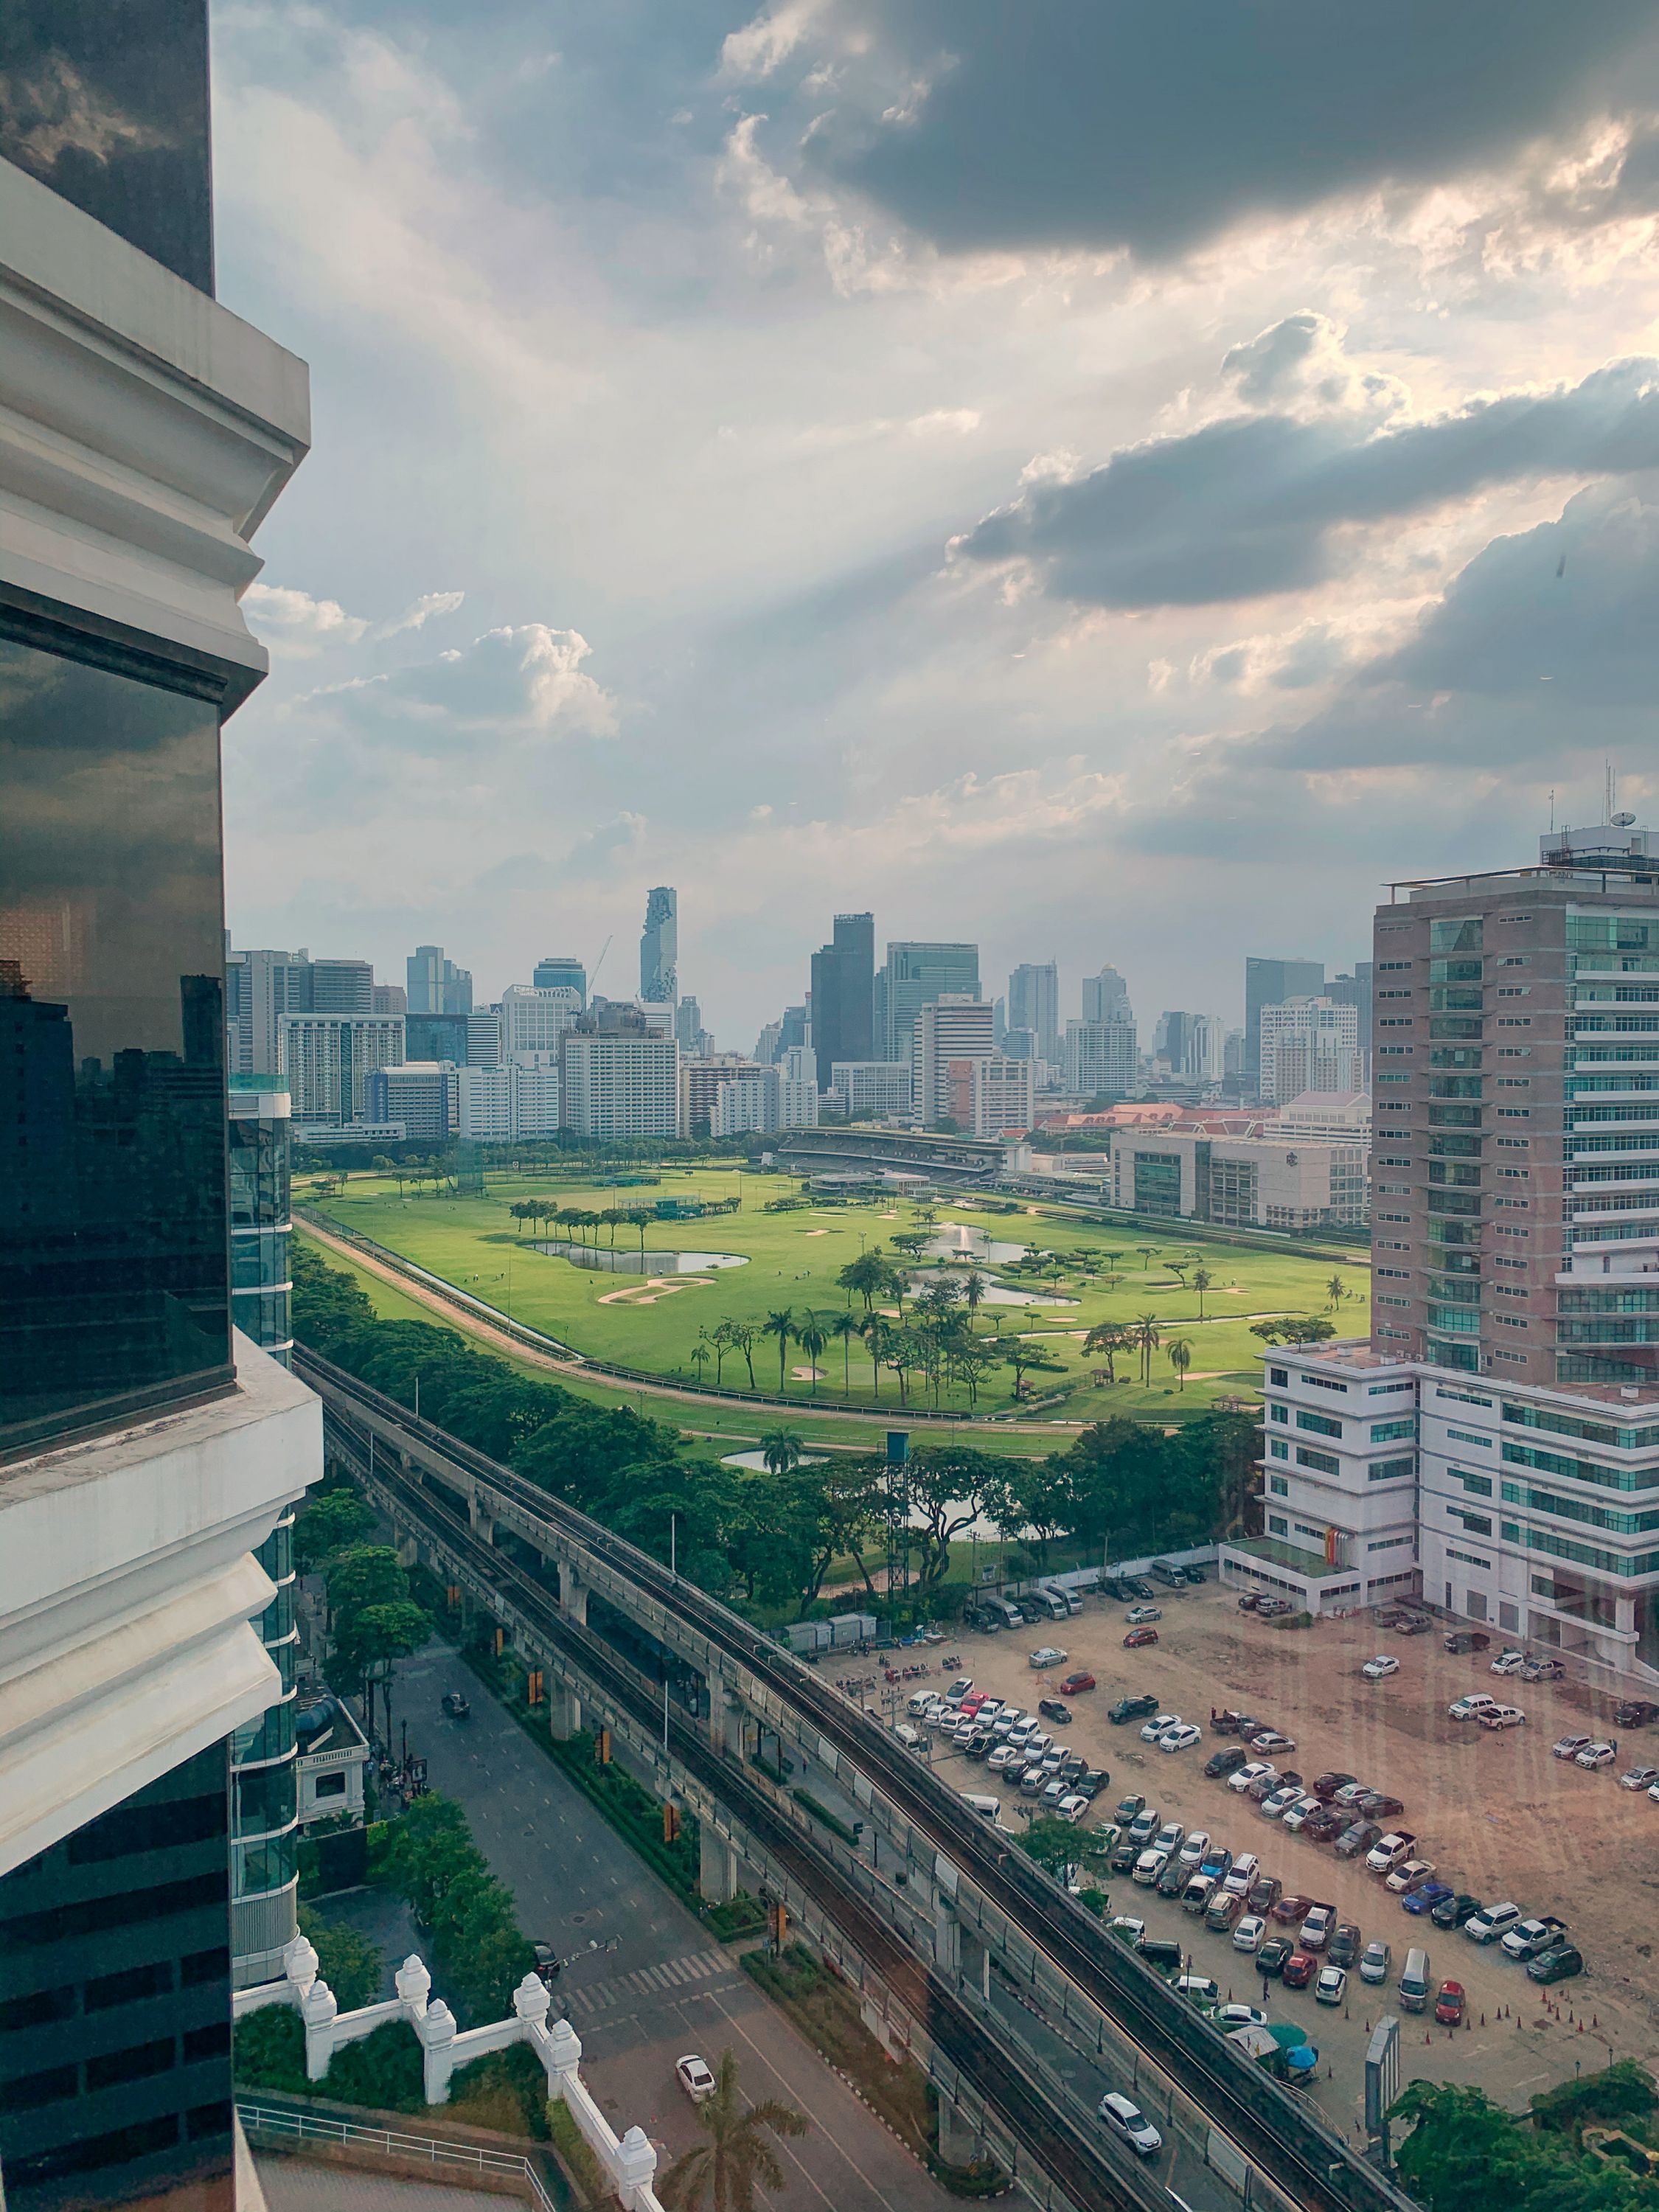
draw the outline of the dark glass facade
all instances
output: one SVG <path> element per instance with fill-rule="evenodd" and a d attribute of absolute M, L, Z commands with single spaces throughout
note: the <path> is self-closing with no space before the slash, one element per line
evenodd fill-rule
<path fill-rule="evenodd" d="M 234 1325 L 286 1367 L 291 1364 L 290 1292 L 290 1242 L 291 1125 L 287 1097 L 274 1076 L 232 1076 L 228 1140 L 232 1316 Z"/>
<path fill-rule="evenodd" d="M 192 2212 L 233 2212 L 228 1803 L 225 1746 L 208 1749 L 0 1880 L 0 2146 L 8 2212 L 39 2212 L 115 2202 L 190 2184 Z"/>
<path fill-rule="evenodd" d="M 21 618 L 0 614 L 0 1455 L 230 1383 L 218 706 L 182 688 L 190 677 L 89 644 L 49 650 Z"/>
<path fill-rule="evenodd" d="M 207 0 L 7 0 L 0 11 L 0 154 L 198 289 L 212 293 L 213 264 Z"/>

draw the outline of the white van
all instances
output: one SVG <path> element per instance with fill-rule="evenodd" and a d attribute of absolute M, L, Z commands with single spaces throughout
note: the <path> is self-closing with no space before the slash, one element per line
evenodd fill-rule
<path fill-rule="evenodd" d="M 926 1755 L 926 1739 L 921 1731 L 906 1723 L 896 1723 L 894 1733 L 896 1739 L 908 1750 L 919 1755 Z"/>
<path fill-rule="evenodd" d="M 1082 1602 L 1080 1596 L 1070 1587 L 1046 1582 L 1039 1586 L 1049 1601 L 1053 1618 L 1073 1617 L 1081 1614 Z"/>
<path fill-rule="evenodd" d="M 1024 1616 L 1018 1607 L 999 1595 L 991 1594 L 982 1596 L 980 1601 L 981 1607 L 1000 1620 L 1006 1629 L 1013 1629 L 1024 1626 Z"/>
<path fill-rule="evenodd" d="M 1039 1612 L 1055 1620 L 1069 1618 L 1069 1610 L 1061 1592 L 1048 1584 L 1038 1584 L 1023 1595 L 1021 1602 L 1029 1617 Z"/>
<path fill-rule="evenodd" d="M 1409 1949 L 1397 1986 L 1402 2008 L 1417 2014 L 1425 2010 L 1430 1993 L 1430 1962 L 1428 1952 L 1420 1947 Z"/>
<path fill-rule="evenodd" d="M 1000 1800 L 994 1796 L 964 1791 L 960 1793 L 963 1802 L 973 1811 L 985 1820 L 994 1822 L 997 1821 L 1002 1808 Z"/>
<path fill-rule="evenodd" d="M 923 1715 L 935 1700 L 938 1693 L 927 1690 L 921 1690 L 912 1694 L 908 1700 L 907 1710 L 913 1717 Z"/>

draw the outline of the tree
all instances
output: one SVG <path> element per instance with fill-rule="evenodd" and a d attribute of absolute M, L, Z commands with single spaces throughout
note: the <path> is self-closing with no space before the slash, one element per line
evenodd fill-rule
<path fill-rule="evenodd" d="M 837 1284 L 849 1293 L 862 1298 L 866 1316 L 872 1310 L 874 1298 L 885 1288 L 890 1266 L 879 1244 L 864 1252 L 841 1269 L 836 1277 Z"/>
<path fill-rule="evenodd" d="M 738 2063 L 730 2050 L 723 2053 L 716 2070 L 714 2092 L 696 2107 L 696 2122 L 708 2141 L 696 2145 L 678 2159 L 659 2182 L 657 2194 L 672 2212 L 700 2212 L 706 2204 L 712 2212 L 754 2212 L 756 2186 L 776 2191 L 785 2186 L 786 2172 L 764 2134 L 799 2138 L 809 2132 L 810 2122 L 795 2109 L 773 2099 L 746 2106 L 739 2094 Z"/>
<path fill-rule="evenodd" d="M 295 1563 L 297 1572 L 306 1575 L 325 1566 L 343 1549 L 362 1542 L 374 1528 L 374 1511 L 350 1488 L 328 1489 L 313 1497 L 297 1518 L 294 1536 Z"/>
<path fill-rule="evenodd" d="M 1270 1346 L 1312 1344 L 1328 1340 L 1336 1334 L 1334 1324 L 1322 1316 L 1281 1316 L 1251 1324 L 1251 1333 Z"/>
<path fill-rule="evenodd" d="M 921 1447 L 912 1453 L 902 1471 L 903 1506 L 908 1511 L 921 1557 L 919 1583 L 924 1593 L 936 1589 L 947 1577 L 951 1542 L 984 1513 L 988 1498 L 996 1495 L 1001 1478 L 1000 1462 L 994 1456 L 955 1443 L 945 1447 Z"/>
<path fill-rule="evenodd" d="M 1166 1356 L 1179 1378 L 1179 1387 L 1184 1391 L 1186 1374 L 1192 1359 L 1192 1346 L 1184 1339 L 1175 1339 L 1165 1348 Z"/>
<path fill-rule="evenodd" d="M 1063 1363 L 1053 1359 L 1032 1340 L 1017 1334 L 1006 1340 L 1004 1356 L 1014 1376 L 1014 1395 L 1017 1399 L 1022 1393 L 1024 1377 L 1028 1371 L 1063 1371 Z"/>
<path fill-rule="evenodd" d="M 703 1378 L 703 1371 L 711 1358 L 715 1357 L 714 1348 L 710 1343 L 706 1328 L 700 1329 L 690 1356 L 700 1382 Z"/>
<path fill-rule="evenodd" d="M 859 1334 L 859 1323 L 849 1310 L 832 1316 L 826 1324 L 829 1337 L 840 1342 L 843 1352 L 843 1397 L 850 1396 L 850 1346 L 852 1339 Z"/>
<path fill-rule="evenodd" d="M 1339 1273 L 1334 1273 L 1327 1279 L 1326 1287 L 1328 1304 L 1334 1310 L 1339 1308 L 1348 1294 L 1346 1284 Z"/>
<path fill-rule="evenodd" d="M 389 1747 L 393 1740 L 392 1686 L 394 1662 L 419 1650 L 429 1638 L 433 1626 L 429 1616 L 412 1601 L 405 1600 L 366 1607 L 355 1619 L 352 1643 L 370 1699 L 370 1729 L 373 1732 L 372 1683 L 380 1680 L 385 1717 L 386 1739 Z"/>
<path fill-rule="evenodd" d="M 723 1359 L 733 1347 L 732 1339 L 732 1325 L 729 1321 L 720 1320 L 710 1333 L 708 1340 L 715 1356 L 717 1389 L 723 1383 Z"/>
<path fill-rule="evenodd" d="M 762 1334 L 775 1337 L 777 1340 L 780 1373 L 780 1395 L 786 1395 L 787 1389 L 785 1370 L 787 1348 L 795 1334 L 795 1322 L 792 1309 L 769 1310 L 761 1326 Z"/>
<path fill-rule="evenodd" d="M 1204 1296 L 1213 1285 L 1213 1276 L 1206 1268 L 1199 1267 L 1192 1273 L 1191 1285 L 1198 1297 L 1198 1317 L 1201 1322 L 1204 1318 Z"/>
<path fill-rule="evenodd" d="M 864 1338 L 872 1363 L 872 1390 L 876 1401 L 879 1404 L 879 1381 L 881 1367 L 884 1362 L 890 1327 L 884 1316 L 872 1313 L 860 1326 L 860 1333 Z"/>
<path fill-rule="evenodd" d="M 1152 1354 L 1158 1348 L 1162 1337 L 1159 1317 L 1152 1311 L 1146 1311 L 1137 1316 L 1132 1329 L 1133 1340 L 1139 1349 L 1140 1356 L 1140 1374 L 1142 1383 L 1150 1387 Z"/>
<path fill-rule="evenodd" d="M 821 1372 L 817 1362 L 827 1347 L 829 1338 L 823 1322 L 815 1313 L 808 1312 L 805 1322 L 796 1330 L 796 1340 L 806 1356 L 811 1371 L 811 1388 L 815 1397 Z"/>
<path fill-rule="evenodd" d="M 731 1347 L 744 1359 L 750 1390 L 757 1389 L 753 1362 L 756 1332 L 752 1326 L 745 1322 L 734 1321 L 729 1323 Z"/>
<path fill-rule="evenodd" d="M 1129 1349 L 1131 1343 L 1130 1333 L 1122 1324 L 1110 1322 L 1098 1324 L 1090 1330 L 1085 1339 L 1085 1353 L 1104 1357 L 1109 1384 L 1115 1384 L 1115 1360 L 1117 1355 Z"/>
<path fill-rule="evenodd" d="M 775 1475 L 788 1474 L 801 1462 L 805 1450 L 803 1441 L 799 1433 L 783 1427 L 775 1427 L 764 1434 L 762 1439 L 763 1457 L 767 1468 Z"/>
<path fill-rule="evenodd" d="M 1144 1244 L 1136 1248 L 1142 1256 L 1144 1271 L 1149 1267 L 1151 1260 L 1155 1255 L 1158 1248 L 1154 1245 Z"/>
<path fill-rule="evenodd" d="M 298 1913 L 299 1931 L 312 1942 L 319 1955 L 319 1975 L 332 1990 L 342 2012 L 357 2009 L 380 1997 L 386 1964 L 381 1948 L 349 1923 L 327 1922 L 311 1907 L 301 1905 Z"/>
<path fill-rule="evenodd" d="M 984 1301 L 989 1286 L 983 1273 L 978 1267 L 969 1267 L 962 1279 L 960 1288 L 963 1299 L 967 1310 L 969 1328 L 971 1329 L 981 1304 Z"/>

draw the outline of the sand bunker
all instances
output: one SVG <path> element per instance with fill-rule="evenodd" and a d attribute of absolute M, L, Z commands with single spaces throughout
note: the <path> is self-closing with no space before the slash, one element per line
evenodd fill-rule
<path fill-rule="evenodd" d="M 597 1303 L 606 1305 L 623 1304 L 631 1306 L 653 1305 L 660 1298 L 692 1286 L 712 1286 L 714 1278 L 703 1276 L 683 1276 L 675 1278 L 651 1278 L 641 1283 L 602 1296 Z"/>

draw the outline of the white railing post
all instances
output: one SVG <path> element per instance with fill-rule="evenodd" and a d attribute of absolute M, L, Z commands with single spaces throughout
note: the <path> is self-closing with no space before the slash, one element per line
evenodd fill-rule
<path fill-rule="evenodd" d="M 625 2212 L 645 2212 L 645 2207 L 655 2204 L 653 2186 L 657 2164 L 657 2152 L 640 2126 L 630 2126 L 618 2145 L 611 2161 L 617 2194 Z"/>
<path fill-rule="evenodd" d="M 338 2011 L 337 2002 L 325 1981 L 314 1978 L 298 2002 L 305 2032 L 307 2070 L 308 2081 L 319 2081 L 326 2073 L 335 2048 L 333 2028 Z"/>
<path fill-rule="evenodd" d="M 446 2103 L 448 2099 L 450 2081 L 455 2063 L 453 2047 L 458 2026 L 447 2005 L 441 1998 L 432 2001 L 415 2025 L 423 2047 L 423 2092 L 428 2106 Z"/>

